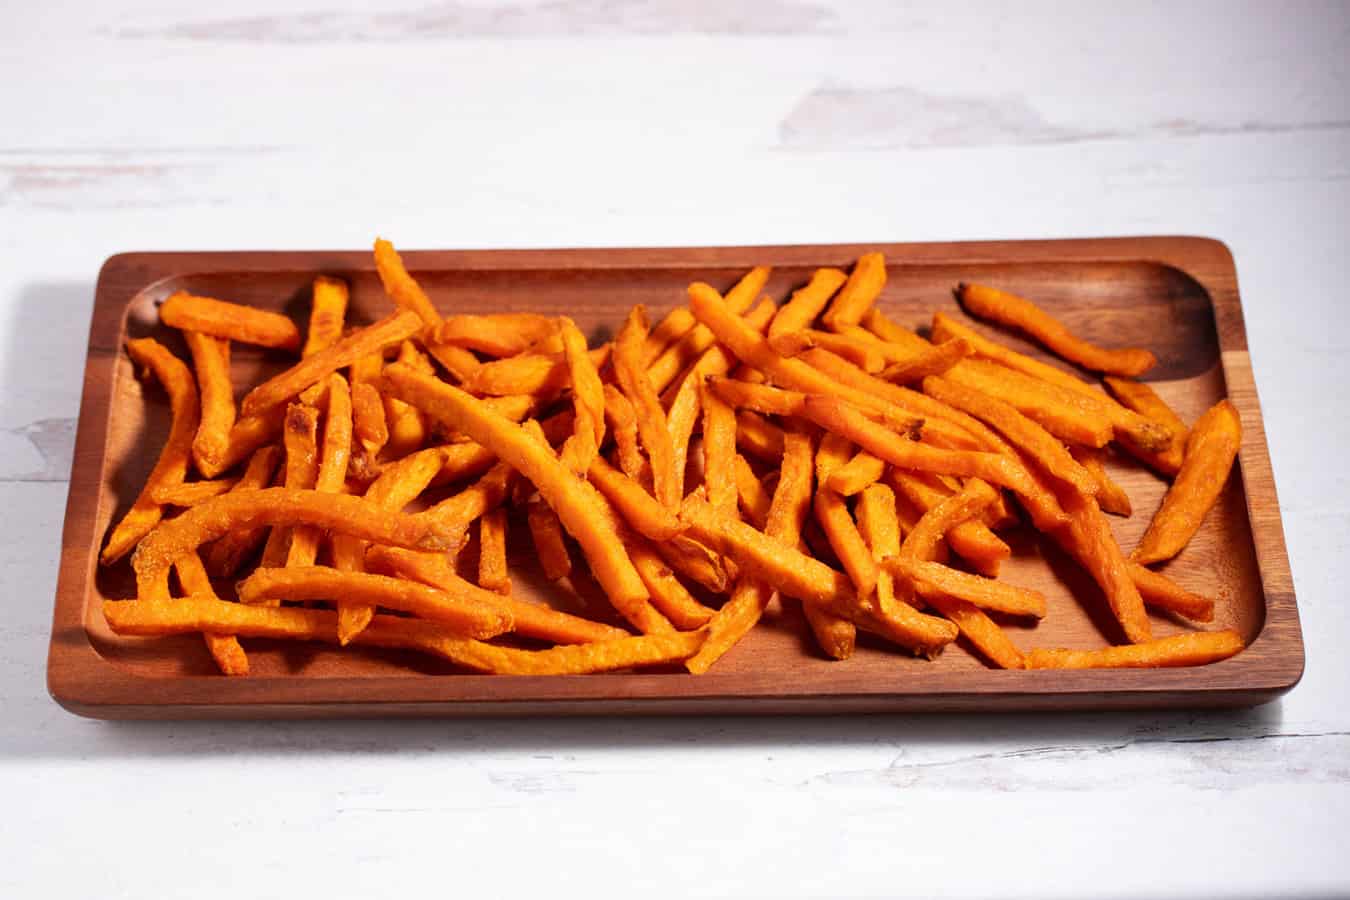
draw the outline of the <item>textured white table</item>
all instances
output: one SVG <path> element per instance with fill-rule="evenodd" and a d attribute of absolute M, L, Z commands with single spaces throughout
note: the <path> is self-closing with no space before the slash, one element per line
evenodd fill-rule
<path fill-rule="evenodd" d="M 1350 714 L 1345 708 L 1350 638 L 1342 558 L 1350 528 L 1346 237 L 1350 218 L 1350 15 L 1344 6 L 1133 6 L 1122 13 L 1017 3 L 1018 12 L 783 0 L 480 3 L 415 0 L 379 10 L 353 0 L 241 0 L 201 14 L 162 0 L 120 4 L 45 2 L 6 12 L 0 50 L 0 638 L 0 896 L 393 896 L 400 888 L 490 897 L 502 893 L 807 896 L 1258 896 L 1350 893 L 1350 857 L 1341 848 L 1350 813 Z M 1237 714 L 278 724 L 101 724 L 66 715 L 45 695 L 44 659 L 93 280 L 102 259 L 118 250 L 365 247 L 377 231 L 406 247 L 519 247 L 924 240 L 1186 233 L 1222 237 L 1235 252 L 1307 645 L 1307 676 L 1284 701 Z"/>

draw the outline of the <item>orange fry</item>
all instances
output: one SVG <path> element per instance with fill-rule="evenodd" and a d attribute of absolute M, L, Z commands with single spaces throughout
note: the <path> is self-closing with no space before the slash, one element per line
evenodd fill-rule
<path fill-rule="evenodd" d="M 543 501 L 534 500 L 527 504 L 527 522 L 538 558 L 547 578 L 553 582 L 569 575 L 571 571 L 571 559 L 564 541 L 561 524 L 556 515 Z"/>
<path fill-rule="evenodd" d="M 709 390 L 705 384 L 701 401 L 703 409 L 703 439 L 704 479 L 708 501 L 716 510 L 726 515 L 735 515 L 737 508 L 737 483 L 735 470 L 737 425 L 734 410 Z"/>
<path fill-rule="evenodd" d="M 301 337 L 297 326 L 287 316 L 243 305 L 177 291 L 164 301 L 159 310 L 159 318 L 165 325 L 185 331 L 193 331 L 216 337 L 273 348 L 294 351 L 300 349 Z"/>
<path fill-rule="evenodd" d="M 351 395 L 353 422 L 353 434 L 358 446 L 353 452 L 351 460 L 352 474 L 366 481 L 375 474 L 376 459 L 390 438 L 384 403 L 376 387 L 372 383 L 357 381 L 351 384 Z"/>
<path fill-rule="evenodd" d="M 958 298 L 967 311 L 975 316 L 1019 329 L 1061 357 L 1086 369 L 1115 375 L 1137 376 L 1156 365 L 1155 354 L 1143 349 L 1106 349 L 1090 343 L 1071 333 L 1063 324 L 1028 300 L 1009 293 L 985 286 L 963 283 L 957 287 Z"/>
<path fill-rule="evenodd" d="M 232 532 L 219 539 L 206 549 L 204 558 L 208 571 L 220 577 L 229 577 L 235 574 L 245 558 L 254 551 L 266 536 L 266 529 L 249 529 Z M 242 476 L 231 489 L 231 493 L 262 489 L 268 486 L 281 458 L 281 448 L 275 445 L 269 445 L 255 452 Z"/>
<path fill-rule="evenodd" d="M 239 479 L 227 478 L 223 479 L 186 482 L 175 485 L 166 485 L 157 489 L 152 493 L 151 498 L 154 502 L 166 506 L 190 507 L 227 492 L 237 484 Z"/>
<path fill-rule="evenodd" d="M 638 446 L 637 421 L 632 405 L 619 389 L 612 384 L 605 384 L 603 388 L 605 404 L 605 416 L 609 425 L 609 431 L 614 439 L 620 468 L 630 478 L 638 480 L 644 467 L 644 461 Z"/>
<path fill-rule="evenodd" d="M 1111 514 L 1129 517 L 1132 513 L 1132 504 L 1127 494 L 1110 476 L 1105 467 L 1104 450 L 1073 445 L 1069 449 L 1072 456 L 1091 476 L 1097 484 L 1096 497 L 1103 511 Z"/>
<path fill-rule="evenodd" d="M 658 354 L 647 356 L 653 345 L 650 336 L 644 349 L 644 362 L 648 367 L 648 374 L 658 392 L 663 392 L 679 373 L 713 346 L 715 340 L 711 332 L 699 323 L 687 307 L 681 307 L 670 314 L 662 326 L 678 317 L 681 326 L 688 322 L 687 333 Z M 766 283 L 771 270 L 765 267 L 756 267 L 746 274 L 725 296 L 724 301 L 730 311 L 737 315 L 745 314 Z M 761 304 L 767 302 L 772 309 L 772 301 L 765 297 Z M 766 320 L 761 330 L 769 324 Z"/>
<path fill-rule="evenodd" d="M 1197 622 L 1210 622 L 1214 619 L 1214 600 L 1187 591 L 1165 576 L 1134 562 L 1126 562 L 1126 568 L 1146 606 L 1180 615 Z"/>
<path fill-rule="evenodd" d="M 661 503 L 669 508 L 677 508 L 681 498 L 679 483 L 676 476 L 674 449 L 664 408 L 642 362 L 642 349 L 648 330 L 644 307 L 636 306 L 631 311 L 615 340 L 613 367 L 619 385 L 634 407 L 637 418 L 639 435 L 652 465 L 654 494 Z"/>
<path fill-rule="evenodd" d="M 671 541 L 659 542 L 654 545 L 658 553 L 666 562 L 671 569 L 712 592 L 720 594 L 728 590 L 734 575 L 729 569 L 732 564 L 701 543 L 683 534 Z"/>
<path fill-rule="evenodd" d="M 163 517 L 163 507 L 152 498 L 157 491 L 183 482 L 187 471 L 194 437 L 197 432 L 200 413 L 197 390 L 191 373 L 186 366 L 161 344 L 150 337 L 127 341 L 127 350 L 134 363 L 153 373 L 169 395 L 173 421 L 169 435 L 141 492 L 122 519 L 111 531 L 100 557 L 101 564 L 109 565 L 122 557 L 155 528 Z"/>
<path fill-rule="evenodd" d="M 981 359 L 967 359 L 948 370 L 944 377 L 950 381 L 1003 401 L 1038 423 L 1063 442 L 1095 447 L 1104 446 L 1114 435 L 1113 422 L 1100 404 L 1078 393 Z"/>
<path fill-rule="evenodd" d="M 246 416 L 238 419 L 230 432 L 229 442 L 219 463 L 213 466 L 206 460 L 195 460 L 201 475 L 207 478 L 213 478 L 248 458 L 258 449 L 274 441 L 281 432 L 285 411 L 285 405 L 280 405 L 255 416 Z"/>
<path fill-rule="evenodd" d="M 952 550 L 959 554 L 979 572 L 988 577 L 997 576 L 1001 563 L 1011 556 L 1011 547 L 990 530 L 986 522 L 970 519 L 948 528 L 945 538 Z M 930 476 L 892 469 L 887 480 L 902 498 L 917 510 L 916 519 L 954 493 L 935 479 L 929 480 Z M 996 505 L 996 501 L 984 509 L 986 514 Z"/>
<path fill-rule="evenodd" d="M 944 499 L 926 511 L 912 530 L 906 536 L 899 552 L 907 558 L 927 561 L 934 559 L 937 547 L 945 535 L 962 522 L 974 520 L 984 508 L 994 501 L 996 493 L 989 485 L 978 479 L 971 479 L 960 492 Z"/>
<path fill-rule="evenodd" d="M 511 581 L 506 558 L 506 548 L 507 526 L 505 510 L 500 507 L 483 515 L 479 520 L 479 558 L 478 585 L 484 589 L 500 594 L 511 594 Z"/>
<path fill-rule="evenodd" d="M 821 318 L 829 330 L 838 331 L 841 326 L 858 324 L 864 315 L 875 303 L 885 285 L 887 274 L 884 256 L 880 252 L 864 253 L 858 259 L 851 274 Z"/>
<path fill-rule="evenodd" d="M 964 340 L 958 339 L 940 345 L 910 360 L 893 364 L 881 371 L 880 377 L 889 382 L 897 384 L 907 384 L 922 381 L 925 377 L 942 374 L 966 357 L 972 355 L 971 345 Z"/>
<path fill-rule="evenodd" d="M 821 440 L 816 455 L 816 482 L 818 486 L 813 505 L 815 519 L 832 550 L 854 583 L 860 597 L 866 598 L 873 593 L 877 576 L 877 568 L 842 498 L 826 486 L 832 472 L 849 458 L 852 446 L 847 440 L 827 432 Z M 838 661 L 851 656 L 856 646 L 856 627 L 853 622 L 820 608 L 806 604 L 802 610 L 819 646 L 826 655 Z"/>
<path fill-rule="evenodd" d="M 438 502 L 423 514 L 427 517 L 435 520 L 448 532 L 458 536 L 457 547 L 461 547 L 473 522 L 482 516 L 506 502 L 518 477 L 514 468 L 506 462 L 498 461 L 476 482 L 463 490 Z"/>
<path fill-rule="evenodd" d="M 777 463 L 781 458 L 784 444 L 783 431 L 760 416 L 747 410 L 741 410 L 736 414 L 737 430 L 737 447 L 766 462 Z"/>
<path fill-rule="evenodd" d="M 564 316 L 557 320 L 556 326 L 561 336 L 573 394 L 574 416 L 574 432 L 564 444 L 561 453 L 564 464 L 578 475 L 585 473 L 598 454 L 605 435 L 605 404 L 604 388 L 597 368 L 588 353 L 586 338 L 569 318 Z"/>
<path fill-rule="evenodd" d="M 691 630 L 701 627 L 713 617 L 714 611 L 698 602 L 680 582 L 651 543 L 637 536 L 628 535 L 625 542 L 633 563 L 650 592 L 652 604 L 679 630 Z"/>
<path fill-rule="evenodd" d="M 737 498 L 740 509 L 749 521 L 762 531 L 765 527 L 771 504 L 771 497 L 744 457 L 739 454 L 733 454 L 733 470 Z"/>
<path fill-rule="evenodd" d="M 768 335 L 770 339 L 783 334 L 789 334 L 807 328 L 825 308 L 832 296 L 849 278 L 842 270 L 835 268 L 821 268 L 814 271 L 808 284 L 793 292 L 788 301 L 778 311 L 769 327 Z"/>
<path fill-rule="evenodd" d="M 326 276 L 319 276 L 314 279 L 312 291 L 312 303 L 308 329 L 301 356 L 309 356 L 331 346 L 341 338 L 345 322 L 345 316 L 349 298 L 347 283 L 339 279 Z"/>
<path fill-rule="evenodd" d="M 448 344 L 439 344 L 434 341 L 434 331 L 442 322 L 441 316 L 417 281 L 409 274 L 400 256 L 389 241 L 377 238 L 374 245 L 374 257 L 378 274 L 386 292 L 400 309 L 413 313 L 421 323 L 428 351 L 457 379 L 461 382 L 474 372 L 479 364 L 473 354 L 464 348 Z"/>
<path fill-rule="evenodd" d="M 906 359 L 918 358 L 932 350 L 933 344 L 910 329 L 903 327 L 886 316 L 879 308 L 873 307 L 861 318 L 861 327 L 881 340 L 892 345 L 907 354 Z"/>
<path fill-rule="evenodd" d="M 556 332 L 557 321 L 551 317 L 533 313 L 493 313 L 473 315 L 458 314 L 445 317 L 434 332 L 433 343 L 447 344 L 480 352 L 493 357 L 506 357 L 524 352 L 537 342 Z"/>
<path fill-rule="evenodd" d="M 1043 618 L 1047 610 L 1046 598 L 1040 592 L 969 574 L 937 563 L 898 556 L 884 562 L 891 572 L 907 579 L 914 584 L 917 593 L 927 598 L 936 593 L 961 600 L 979 608 L 1013 615 Z"/>
<path fill-rule="evenodd" d="M 222 471 L 231 431 L 237 418 L 230 372 L 230 345 L 228 340 L 213 337 L 200 332 L 188 331 L 183 335 L 190 351 L 200 393 L 201 415 L 197 433 L 192 443 L 192 454 L 199 470 Z"/>
<path fill-rule="evenodd" d="M 882 352 L 886 348 L 878 342 L 864 340 L 844 334 L 806 329 L 772 336 L 768 340 L 769 346 L 777 353 L 786 358 L 796 357 L 810 349 L 818 347 L 843 357 L 870 374 L 880 373 L 887 365 L 888 361 Z"/>
<path fill-rule="evenodd" d="M 1126 560 L 1096 500 L 1073 492 L 1066 492 L 1061 499 L 1069 520 L 1068 528 L 1058 538 L 1089 572 L 1101 587 L 1116 618 L 1121 624 L 1126 637 L 1132 643 L 1142 643 L 1151 639 L 1151 628 L 1140 593 L 1129 573 Z"/>
<path fill-rule="evenodd" d="M 1131 557 L 1136 562 L 1146 565 L 1170 559 L 1181 552 L 1196 532 L 1226 485 L 1238 451 L 1241 439 L 1241 423 L 1236 408 L 1227 400 L 1222 400 L 1200 417 L 1190 432 L 1182 466 Z"/>
<path fill-rule="evenodd" d="M 414 314 L 405 311 L 353 332 L 330 347 L 303 359 L 293 367 L 261 384 L 246 395 L 241 405 L 241 410 L 245 416 L 259 414 L 297 395 L 339 369 L 350 365 L 362 357 L 399 343 L 417 332 L 420 322 Z"/>
<path fill-rule="evenodd" d="M 1170 444 L 1162 451 L 1146 452 L 1126 444 L 1126 449 L 1146 464 L 1165 475 L 1176 475 L 1182 464 L 1189 432 L 1184 422 L 1148 384 L 1108 375 L 1104 380 L 1107 387 L 1120 402 L 1133 411 L 1171 430 L 1173 438 Z"/>
<path fill-rule="evenodd" d="M 829 473 L 826 485 L 829 489 L 843 496 L 853 496 L 861 493 L 869 486 L 880 480 L 885 470 L 885 463 L 866 451 L 859 451 L 850 460 Z"/>
<path fill-rule="evenodd" d="M 321 493 L 339 493 L 344 487 L 350 459 L 352 431 L 352 409 L 346 379 L 336 372 L 329 376 L 327 408 L 323 437 L 313 487 Z M 317 557 L 320 534 L 316 529 L 302 526 L 293 530 L 286 565 L 291 566 L 311 566 Z"/>
<path fill-rule="evenodd" d="M 1141 668 L 1192 666 L 1205 665 L 1231 657 L 1241 651 L 1246 644 L 1234 629 L 1210 632 L 1192 632 L 1156 639 L 1145 643 L 1108 647 L 1094 650 L 1034 649 L 1027 655 L 1027 669 Z"/>
<path fill-rule="evenodd" d="M 204 632 L 203 636 L 207 648 L 222 674 L 229 676 L 245 676 L 250 672 L 248 659 L 237 638 L 231 635 Z M 218 599 L 199 554 L 193 552 L 177 560 L 175 567 L 181 587 L 186 594 Z"/>
<path fill-rule="evenodd" d="M 592 463 L 588 474 L 592 483 L 611 504 L 627 524 L 640 534 L 657 541 L 668 541 L 684 531 L 684 526 L 671 511 L 656 501 L 642 486 L 611 466 L 603 457 L 597 457 Z"/>

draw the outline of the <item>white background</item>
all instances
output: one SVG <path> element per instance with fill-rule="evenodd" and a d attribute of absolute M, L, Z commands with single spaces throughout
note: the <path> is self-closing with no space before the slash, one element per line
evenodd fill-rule
<path fill-rule="evenodd" d="M 7 5 L 0 34 L 0 707 L 0 896 L 271 896 L 448 894 L 858 896 L 1264 896 L 1350 893 L 1350 713 L 1345 707 L 1350 638 L 1343 557 L 1350 531 L 1347 300 L 1350 209 L 1350 10 L 1327 4 L 1127 4 L 1116 10 L 1031 3 L 962 8 L 800 0 L 479 2 L 259 0 L 212 4 L 48 2 Z M 408 248 L 521 247 L 932 240 L 1184 233 L 1218 236 L 1234 249 L 1307 645 L 1307 676 L 1284 701 L 1246 712 L 1100 715 L 452 722 L 109 724 L 76 719 L 49 701 L 44 684 L 45 653 L 93 282 L 102 259 L 120 250 L 366 247 L 377 232 Z"/>

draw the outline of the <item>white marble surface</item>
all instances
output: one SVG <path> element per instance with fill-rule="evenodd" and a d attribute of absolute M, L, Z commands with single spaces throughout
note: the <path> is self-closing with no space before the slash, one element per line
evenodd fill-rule
<path fill-rule="evenodd" d="M 1347 307 L 1350 188 L 1350 11 L 1342 4 L 1130 4 L 1122 9 L 1027 3 L 980 7 L 802 0 L 476 2 L 251 0 L 200 8 L 155 0 L 114 4 L 52 1 L 7 8 L 0 38 L 0 597 L 0 896 L 397 896 L 404 889 L 484 896 L 545 890 L 554 895 L 1240 897 L 1350 894 L 1350 713 L 1345 708 L 1350 636 L 1343 560 L 1350 524 Z M 103 258 L 119 250 L 363 247 L 378 230 L 407 248 L 876 241 L 1191 233 L 1223 238 L 1235 252 L 1308 651 L 1306 678 L 1284 701 L 1241 713 L 739 720 L 141 724 L 85 722 L 58 709 L 44 691 L 45 652 L 93 280 Z"/>

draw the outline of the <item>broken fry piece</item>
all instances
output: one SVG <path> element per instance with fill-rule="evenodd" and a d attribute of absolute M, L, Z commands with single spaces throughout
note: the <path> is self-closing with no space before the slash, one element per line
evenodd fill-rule
<path fill-rule="evenodd" d="M 1073 445 L 1069 447 L 1070 454 L 1091 476 L 1097 485 L 1096 498 L 1103 511 L 1115 515 L 1129 517 L 1132 513 L 1132 504 L 1127 494 L 1110 476 L 1105 467 L 1105 455 L 1104 450 Z"/>
<path fill-rule="evenodd" d="M 506 550 L 507 523 L 505 510 L 499 507 L 484 514 L 479 520 L 479 556 L 478 585 L 484 589 L 500 594 L 511 594 L 511 581 L 507 565 Z"/>
<path fill-rule="evenodd" d="M 768 336 L 771 340 L 780 335 L 793 333 L 807 328 L 825 308 L 836 291 L 849 279 L 841 269 L 826 267 L 814 271 L 808 284 L 793 292 L 788 301 L 777 311 L 769 327 Z"/>
<path fill-rule="evenodd" d="M 306 357 L 332 346 L 341 338 L 345 322 L 346 310 L 349 298 L 347 283 L 339 279 L 326 276 L 319 276 L 314 279 L 312 290 L 312 303 L 308 329 L 302 355 Z"/>
<path fill-rule="evenodd" d="M 527 503 L 527 522 L 538 558 L 547 578 L 552 581 L 556 581 L 569 575 L 571 571 L 571 560 L 563 536 L 561 524 L 556 515 L 543 501 L 535 500 Z"/>
<path fill-rule="evenodd" d="M 841 326 L 858 324 L 864 315 L 875 303 L 886 283 L 886 266 L 884 257 L 880 252 L 863 253 L 858 259 L 851 274 L 821 318 L 829 330 L 838 331 Z"/>

